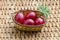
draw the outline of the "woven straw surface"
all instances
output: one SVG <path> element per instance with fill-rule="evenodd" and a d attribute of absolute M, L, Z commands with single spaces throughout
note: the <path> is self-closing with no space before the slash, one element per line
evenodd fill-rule
<path fill-rule="evenodd" d="M 21 0 L 0 0 L 0 40 L 60 40 L 60 0 L 31 0 L 29 1 L 30 0 L 25 1 L 27 0 L 19 1 Z M 33 10 L 37 10 L 37 7 L 39 2 L 43 4 L 45 6 L 49 6 L 49 7 L 51 14 L 48 16 L 46 26 L 42 28 L 41 32 L 23 32 L 22 30 L 22 32 L 15 29 L 13 20 L 11 14 L 12 14 L 17 11 L 27 9 L 31 10 L 29 9 Z M 30 4 L 28 7 L 29 2 Z M 22 4 L 23 4 L 23 5 L 22 6 Z"/>

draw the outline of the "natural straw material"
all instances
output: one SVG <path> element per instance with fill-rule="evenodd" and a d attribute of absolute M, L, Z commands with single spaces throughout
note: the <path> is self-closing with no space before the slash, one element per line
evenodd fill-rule
<path fill-rule="evenodd" d="M 0 0 L 0 40 L 60 40 L 60 0 L 29 0 L 31 1 L 27 0 Z M 41 3 L 45 6 L 49 6 L 49 7 L 51 14 L 48 16 L 46 26 L 42 28 L 41 32 L 23 32 L 22 30 L 22 32 L 15 29 L 14 24 L 15 24 L 12 18 L 12 14 L 15 14 L 13 13 L 19 10 L 23 10 L 27 9 L 31 10 L 29 9 L 34 10 L 38 10 L 37 7 L 38 7 L 38 3 Z M 29 3 L 29 7 L 28 5 Z"/>

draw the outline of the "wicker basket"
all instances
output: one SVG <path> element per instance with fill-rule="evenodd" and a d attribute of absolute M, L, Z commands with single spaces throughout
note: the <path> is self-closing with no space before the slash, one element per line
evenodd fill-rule
<path fill-rule="evenodd" d="M 32 11 L 36 13 L 37 16 L 44 19 L 45 22 L 45 19 L 43 13 L 38 10 L 21 10 L 14 13 L 16 14 L 13 16 L 13 19 L 15 23 L 15 27 L 20 30 L 27 31 L 41 31 L 41 30 L 45 23 L 41 25 L 24 25 L 19 23 L 15 21 L 15 15 L 20 12 L 23 12 L 24 15 L 26 15 L 28 11 Z"/>

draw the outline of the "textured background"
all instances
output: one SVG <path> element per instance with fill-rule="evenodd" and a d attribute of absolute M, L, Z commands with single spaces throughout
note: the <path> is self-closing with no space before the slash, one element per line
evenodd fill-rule
<path fill-rule="evenodd" d="M 0 0 L 0 40 L 60 40 L 60 0 L 34 0 L 33 1 L 31 0 L 30 1 L 28 0 L 26 1 L 26 0 L 24 0 L 22 2 L 20 0 Z M 13 22 L 11 14 L 13 14 L 15 12 L 19 10 L 29 9 L 29 10 L 31 9 L 31 10 L 37 10 L 37 7 L 39 2 L 42 3 L 44 6 L 49 6 L 50 12 L 52 13 L 48 16 L 48 18 L 47 18 L 47 24 L 46 24 L 46 27 L 43 27 L 42 29 L 41 32 L 21 32 L 21 31 L 18 31 L 14 28 L 14 22 Z M 29 2 L 31 5 L 28 6 Z M 32 4 L 31 3 L 32 3 Z"/>

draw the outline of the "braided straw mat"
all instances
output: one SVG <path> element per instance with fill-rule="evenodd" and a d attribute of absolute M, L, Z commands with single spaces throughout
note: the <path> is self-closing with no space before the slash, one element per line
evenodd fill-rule
<path fill-rule="evenodd" d="M 60 0 L 0 0 L 0 40 L 60 40 Z M 51 14 L 48 16 L 46 26 L 42 28 L 41 32 L 28 32 L 20 31 L 16 30 L 16 27 L 15 29 L 14 24 L 11 14 L 15 14 L 13 13 L 20 10 L 30 9 L 28 10 L 32 9 L 30 10 L 37 10 L 38 3 L 41 3 L 45 6 L 49 6 L 49 7 Z M 28 5 L 29 5 L 29 6 L 28 7 Z"/>

